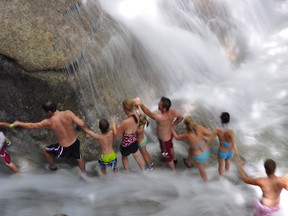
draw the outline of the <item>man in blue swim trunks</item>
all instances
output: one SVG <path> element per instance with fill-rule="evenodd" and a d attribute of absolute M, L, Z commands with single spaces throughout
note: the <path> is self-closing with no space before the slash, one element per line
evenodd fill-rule
<path fill-rule="evenodd" d="M 44 148 L 44 155 L 50 165 L 49 168 L 54 171 L 58 169 L 54 161 L 54 155 L 58 157 L 72 157 L 77 159 L 78 165 L 81 171 L 85 173 L 85 162 L 81 155 L 80 150 L 80 142 L 77 137 L 77 133 L 74 126 L 74 123 L 82 128 L 84 125 L 84 121 L 75 115 L 72 111 L 68 110 L 62 111 L 57 110 L 57 106 L 55 102 L 48 101 L 41 106 L 46 112 L 49 117 L 37 123 L 28 123 L 17 121 L 13 122 L 14 127 L 18 126 L 30 129 L 43 128 L 48 128 L 52 130 L 57 139 L 58 143 Z"/>

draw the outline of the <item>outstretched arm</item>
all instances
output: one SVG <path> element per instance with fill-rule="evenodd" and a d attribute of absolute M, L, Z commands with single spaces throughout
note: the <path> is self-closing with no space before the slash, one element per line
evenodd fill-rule
<path fill-rule="evenodd" d="M 71 111 L 68 111 L 70 115 L 71 116 L 74 123 L 81 127 L 84 127 L 85 124 L 84 121 L 77 116 Z"/>
<path fill-rule="evenodd" d="M 9 127 L 11 125 L 9 123 L 5 122 L 0 122 L 0 127 Z"/>
<path fill-rule="evenodd" d="M 173 121 L 173 126 L 175 126 L 181 122 L 182 122 L 184 118 L 182 114 L 178 112 L 173 108 L 169 108 L 173 110 L 171 111 L 174 112 L 174 115 L 176 119 Z"/>
<path fill-rule="evenodd" d="M 237 163 L 239 171 L 240 176 L 243 181 L 247 184 L 249 184 L 259 186 L 261 187 L 263 180 L 263 178 L 249 178 L 245 171 L 244 171 L 241 159 L 237 151 L 235 155 L 236 157 Z"/>
<path fill-rule="evenodd" d="M 177 140 L 186 140 L 187 138 L 186 134 L 179 134 L 179 136 L 173 128 L 172 131 L 173 137 Z"/>
<path fill-rule="evenodd" d="M 217 127 L 211 134 L 210 132 L 210 135 L 207 140 L 206 143 L 208 144 L 217 136 L 219 131 Z"/>
<path fill-rule="evenodd" d="M 15 121 L 13 124 L 14 127 L 17 127 L 18 126 L 30 129 L 34 129 L 48 127 L 50 126 L 50 122 L 46 119 L 40 122 L 32 123 L 27 123 L 19 121 Z"/>
<path fill-rule="evenodd" d="M 90 130 L 86 127 L 81 127 L 82 130 L 87 134 L 93 138 L 97 140 L 99 139 L 99 134 L 96 133 L 91 130 Z"/>

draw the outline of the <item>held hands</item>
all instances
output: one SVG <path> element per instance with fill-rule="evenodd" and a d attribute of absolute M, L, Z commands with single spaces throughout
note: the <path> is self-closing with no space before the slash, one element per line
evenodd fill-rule
<path fill-rule="evenodd" d="M 139 97 L 136 97 L 134 100 L 134 105 L 136 106 L 140 106 L 141 105 L 141 101 Z"/>

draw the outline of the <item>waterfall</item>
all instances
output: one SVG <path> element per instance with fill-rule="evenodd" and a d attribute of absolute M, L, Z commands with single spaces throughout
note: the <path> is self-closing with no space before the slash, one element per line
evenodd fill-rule
<path fill-rule="evenodd" d="M 284 0 L 193 0 L 102 0 L 98 1 L 82 0 L 81 9 L 91 16 L 91 20 L 83 20 L 79 29 L 89 27 L 95 34 L 100 30 L 94 22 L 91 4 L 101 4 L 101 12 L 109 14 L 100 20 L 102 28 L 109 28 L 110 37 L 104 37 L 98 40 L 109 40 L 106 47 L 96 47 L 95 38 L 89 38 L 89 43 L 71 70 L 66 71 L 75 83 L 83 102 L 82 106 L 88 117 L 87 121 L 94 122 L 101 117 L 109 118 L 115 115 L 121 116 L 121 102 L 124 98 L 139 96 L 145 105 L 155 112 L 160 97 L 164 95 L 172 99 L 172 105 L 185 115 L 191 115 L 198 121 L 213 129 L 220 124 L 219 117 L 222 110 L 231 113 L 231 127 L 235 130 L 237 145 L 241 155 L 246 159 L 245 169 L 250 177 L 265 176 L 263 161 L 267 158 L 273 158 L 278 164 L 277 175 L 287 176 L 288 135 L 286 131 L 288 127 L 287 94 L 288 78 L 286 74 L 288 47 L 288 30 L 287 26 L 288 8 L 288 1 Z M 206 166 L 209 183 L 203 184 L 197 170 L 180 168 L 173 174 L 160 165 L 151 173 L 140 173 L 134 161 L 130 159 L 132 172 L 128 174 L 121 172 L 115 176 L 110 172 L 107 177 L 93 175 L 88 183 L 75 177 L 78 170 L 60 166 L 58 173 L 50 173 L 26 164 L 26 170 L 19 177 L 7 176 L 0 180 L 2 205 L 0 215 L 52 215 L 58 213 L 64 213 L 70 216 L 83 215 L 213 215 L 221 216 L 252 215 L 248 205 L 252 197 L 261 197 L 259 188 L 243 184 L 239 178 L 236 166 L 233 159 L 230 172 L 223 178 L 218 177 L 217 160 L 214 151 Z M 159 156 L 159 149 L 153 125 L 146 131 L 151 139 L 147 149 L 156 161 Z M 276 215 L 288 215 L 288 194 L 285 190 L 281 196 L 281 211 Z M 180 158 L 186 156 L 186 143 L 174 141 L 176 156 Z M 88 171 L 97 167 L 96 160 L 87 164 Z M 77 8 L 72 8 L 68 18 L 72 19 Z M 14 205 L 21 206 L 21 211 L 15 209 Z M 111 19 L 116 20 L 117 24 L 112 24 Z M 118 153 L 118 162 L 122 156 Z M 74 20 L 78 25 L 80 20 Z"/>

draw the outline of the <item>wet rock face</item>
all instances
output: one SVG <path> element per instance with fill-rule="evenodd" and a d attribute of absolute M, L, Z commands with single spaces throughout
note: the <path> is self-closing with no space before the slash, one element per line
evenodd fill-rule
<path fill-rule="evenodd" d="M 61 0 L 57 1 L 35 0 L 2 0 L 0 3 L 0 24 L 1 28 L 0 35 L 0 54 L 7 56 L 20 64 L 25 70 L 32 71 L 38 71 L 65 68 L 68 64 L 76 59 L 83 48 L 84 44 L 87 43 L 88 37 L 92 32 L 89 28 L 89 22 L 97 22 L 101 14 L 99 4 L 93 4 L 93 10 L 95 14 L 92 20 L 86 18 L 88 14 L 83 5 L 82 1 L 78 0 Z M 80 32 L 76 26 L 76 20 L 79 22 L 86 22 Z"/>

